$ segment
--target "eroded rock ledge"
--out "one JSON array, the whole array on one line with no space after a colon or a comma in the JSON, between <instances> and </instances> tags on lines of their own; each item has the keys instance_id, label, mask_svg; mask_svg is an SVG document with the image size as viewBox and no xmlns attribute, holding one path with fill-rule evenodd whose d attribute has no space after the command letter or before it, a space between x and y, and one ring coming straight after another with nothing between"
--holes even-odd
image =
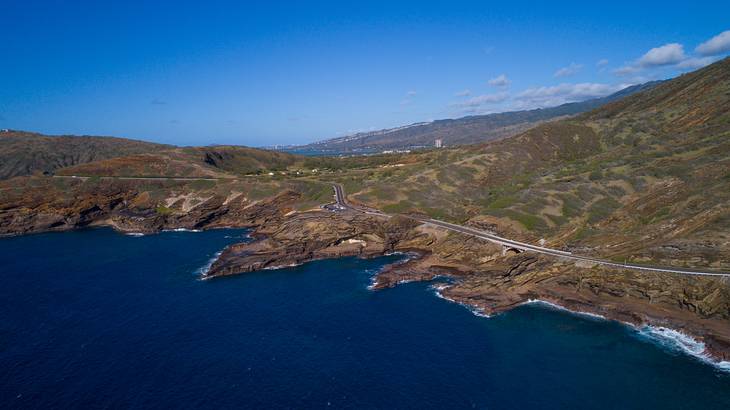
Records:
<instances>
[{"instance_id":1,"label":"eroded rock ledge","mask_svg":"<svg viewBox=\"0 0 730 410\"><path fill-rule=\"evenodd\" d=\"M102 186L92 193L74 196L65 200L56 200L47 198L40 193L24 198L18 203L0 203L0 236L18 235L39 232L64 231L93 226L108 226L122 232L153 233L166 229L205 229L225 227L249 227L266 225L271 221L277 221L293 209L293 205L301 198L301 194L294 191L285 191L274 197L257 202L249 201L242 195L230 200L222 195L212 195L190 209L184 209L184 205L176 204L163 210L157 209L144 200L145 195L137 190L133 184L114 183Z\"/></svg>"}]
</instances>

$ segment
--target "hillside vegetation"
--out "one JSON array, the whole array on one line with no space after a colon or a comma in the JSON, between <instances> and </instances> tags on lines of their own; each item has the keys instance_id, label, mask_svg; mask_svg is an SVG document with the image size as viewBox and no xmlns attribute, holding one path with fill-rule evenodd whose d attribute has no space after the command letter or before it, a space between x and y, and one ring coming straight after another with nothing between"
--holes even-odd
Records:
<instances>
[{"instance_id":1,"label":"hillside vegetation","mask_svg":"<svg viewBox=\"0 0 730 410\"><path fill-rule=\"evenodd\" d=\"M236 146L189 147L179 148L126 140L85 137L46 137L28 134L4 136L0 146L6 158L16 158L13 166L3 161L5 177L43 171L69 176L106 177L177 177L221 179L219 195L225 196L226 184L243 184L240 190L259 190L273 196L291 187L315 187L307 206L330 200L327 181L341 182L351 200L393 213L416 213L493 230L512 237L533 241L543 238L552 245L612 259L730 268L730 58L704 68L649 88L576 117L542 124L513 137L475 145L398 154L343 157L309 157ZM29 197L23 186L47 186L49 182L28 183L21 180L7 186L20 199ZM145 198L163 198L163 194L146 195L143 189L137 193ZM184 184L182 190L209 188ZM160 200L146 205L163 206L167 201ZM84 194L71 190L63 196ZM30 143L26 153L22 142ZM40 188L32 195L44 195Z\"/></svg>"},{"instance_id":2,"label":"hillside vegetation","mask_svg":"<svg viewBox=\"0 0 730 410\"><path fill-rule=\"evenodd\" d=\"M729 267L730 239L730 59L725 60L572 119L543 124L515 137L476 146L418 154L411 163L340 176L353 200L393 212L417 212L448 220L484 226L533 240L545 238L554 244L617 259L661 260L667 263L694 258L694 263Z\"/></svg>"},{"instance_id":3,"label":"hillside vegetation","mask_svg":"<svg viewBox=\"0 0 730 410\"><path fill-rule=\"evenodd\" d=\"M39 134L19 131L0 132L0 179L39 173L51 173L58 169L85 163L116 157L154 152L169 148L165 145L120 138L83 136L47 136Z\"/></svg>"}]
</instances>

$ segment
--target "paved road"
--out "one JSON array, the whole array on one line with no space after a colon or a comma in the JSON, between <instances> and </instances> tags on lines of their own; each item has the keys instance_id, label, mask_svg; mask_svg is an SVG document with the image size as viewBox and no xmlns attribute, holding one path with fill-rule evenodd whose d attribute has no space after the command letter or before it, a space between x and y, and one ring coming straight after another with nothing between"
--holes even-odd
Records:
<instances>
[{"instance_id":1,"label":"paved road","mask_svg":"<svg viewBox=\"0 0 730 410\"><path fill-rule=\"evenodd\" d=\"M679 269L679 268L621 263L574 254L561 250L534 245L501 237L488 232L469 227L454 224L434 219L424 218L414 218L424 223L479 238L510 248L542 254L561 258L586 262L606 266L635 270L660 272L699 276L707 276L730 277L730 273L704 270L700 269ZM364 209L350 204L347 200L341 185L333 184L336 203L339 209L344 209L387 217L391 217L379 211L370 209Z\"/></svg>"}]
</instances>

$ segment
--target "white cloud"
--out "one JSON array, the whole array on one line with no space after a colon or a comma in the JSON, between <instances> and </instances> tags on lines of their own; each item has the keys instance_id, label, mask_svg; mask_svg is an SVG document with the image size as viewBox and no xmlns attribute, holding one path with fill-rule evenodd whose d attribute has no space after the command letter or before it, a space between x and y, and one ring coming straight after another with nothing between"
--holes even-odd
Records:
<instances>
[{"instance_id":1,"label":"white cloud","mask_svg":"<svg viewBox=\"0 0 730 410\"><path fill-rule=\"evenodd\" d=\"M489 80L488 83L490 86L499 87L504 87L508 86L512 83L511 82L505 74L502 74L498 76Z\"/></svg>"},{"instance_id":2,"label":"white cloud","mask_svg":"<svg viewBox=\"0 0 730 410\"><path fill-rule=\"evenodd\" d=\"M613 74L624 76L634 74L646 68L650 68L671 65L679 64L688 59L685 55L683 45L676 43L669 43L659 47L652 48L636 61L625 65L615 70Z\"/></svg>"},{"instance_id":3,"label":"white cloud","mask_svg":"<svg viewBox=\"0 0 730 410\"><path fill-rule=\"evenodd\" d=\"M575 74L581 70L583 66L582 64L571 63L571 64L565 67L561 68L554 73L554 77L558 78L559 77L564 77L571 76Z\"/></svg>"},{"instance_id":4,"label":"white cloud","mask_svg":"<svg viewBox=\"0 0 730 410\"><path fill-rule=\"evenodd\" d=\"M406 93L407 97L413 97L417 95L417 92L412 90Z\"/></svg>"},{"instance_id":5,"label":"white cloud","mask_svg":"<svg viewBox=\"0 0 730 410\"><path fill-rule=\"evenodd\" d=\"M471 95L471 91L469 89L465 89L465 90L455 93L455 96L458 97L464 97L469 96Z\"/></svg>"},{"instance_id":6,"label":"white cloud","mask_svg":"<svg viewBox=\"0 0 730 410\"><path fill-rule=\"evenodd\" d=\"M708 57L695 57L689 58L677 64L677 68L684 69L698 69L706 66L713 63L720 58L716 56L710 56Z\"/></svg>"},{"instance_id":7,"label":"white cloud","mask_svg":"<svg viewBox=\"0 0 730 410\"><path fill-rule=\"evenodd\" d=\"M509 98L509 93L504 91L495 93L476 96L462 102L451 104L458 107L478 107L483 105L487 105L500 103L504 101Z\"/></svg>"},{"instance_id":8,"label":"white cloud","mask_svg":"<svg viewBox=\"0 0 730 410\"><path fill-rule=\"evenodd\" d=\"M636 65L628 64L612 71L617 75L620 76L624 76L634 74L640 71L641 69L642 68Z\"/></svg>"},{"instance_id":9,"label":"white cloud","mask_svg":"<svg viewBox=\"0 0 730 410\"><path fill-rule=\"evenodd\" d=\"M700 54L704 56L708 56L721 54L730 51L730 30L723 32L704 42L696 47L695 51Z\"/></svg>"},{"instance_id":10,"label":"white cloud","mask_svg":"<svg viewBox=\"0 0 730 410\"><path fill-rule=\"evenodd\" d=\"M516 100L518 100L520 108L530 108L556 106L564 103L582 101L588 99L602 97L608 95L625 88L626 84L614 85L598 83L580 83L574 84L564 83L556 86L546 86L527 89L516 96Z\"/></svg>"},{"instance_id":11,"label":"white cloud","mask_svg":"<svg viewBox=\"0 0 730 410\"><path fill-rule=\"evenodd\" d=\"M596 66L599 67L603 67L607 65L608 65L609 61L608 59L601 59L596 62Z\"/></svg>"},{"instance_id":12,"label":"white cloud","mask_svg":"<svg viewBox=\"0 0 730 410\"><path fill-rule=\"evenodd\" d=\"M670 43L659 47L653 48L643 55L637 62L639 66L644 67L658 66L674 64L681 62L686 58L684 52L683 46L678 43Z\"/></svg>"}]
</instances>

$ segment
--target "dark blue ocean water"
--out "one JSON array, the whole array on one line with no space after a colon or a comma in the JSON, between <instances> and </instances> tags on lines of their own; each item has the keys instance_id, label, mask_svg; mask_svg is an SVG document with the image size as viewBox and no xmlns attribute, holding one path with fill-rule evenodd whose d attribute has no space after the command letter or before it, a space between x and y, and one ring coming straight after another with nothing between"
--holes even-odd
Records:
<instances>
[{"instance_id":1,"label":"dark blue ocean water","mask_svg":"<svg viewBox=\"0 0 730 410\"><path fill-rule=\"evenodd\" d=\"M103 229L0 239L0 408L326 408L472 408L509 409L542 408L607 409L645 408L730 409L730 375L683 354L660 347L620 324L583 318L538 306L527 306L490 319L477 317L461 306L436 298L427 284L410 284L379 292L367 291L371 273L399 256L370 260L349 259L315 262L299 267L200 282L194 272L226 244L240 240L243 231L171 232L142 237L131 237Z\"/></svg>"}]
</instances>

